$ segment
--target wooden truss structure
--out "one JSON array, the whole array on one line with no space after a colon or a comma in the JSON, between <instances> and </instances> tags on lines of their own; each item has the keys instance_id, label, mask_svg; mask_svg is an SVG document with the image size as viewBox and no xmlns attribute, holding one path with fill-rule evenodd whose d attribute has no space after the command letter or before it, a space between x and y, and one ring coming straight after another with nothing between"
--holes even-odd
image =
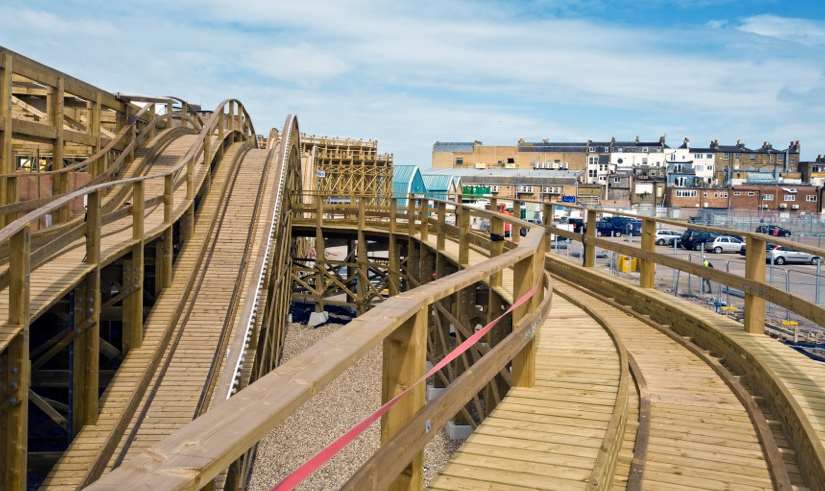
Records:
<instances>
[{"instance_id":1,"label":"wooden truss structure","mask_svg":"<svg viewBox=\"0 0 825 491\"><path fill-rule=\"evenodd\" d=\"M320 137L313 135L302 135L301 141L303 150L311 164L304 168L314 169L314 186L303 185L305 190L315 190L325 195L390 197L392 193L393 158L392 154L379 154L377 140Z\"/></svg>"}]
</instances>

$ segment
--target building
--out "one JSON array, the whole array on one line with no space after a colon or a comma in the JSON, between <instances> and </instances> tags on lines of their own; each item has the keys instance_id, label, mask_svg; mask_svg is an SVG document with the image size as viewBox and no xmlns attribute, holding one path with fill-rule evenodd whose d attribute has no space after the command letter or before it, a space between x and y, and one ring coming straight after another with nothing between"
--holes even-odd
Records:
<instances>
[{"instance_id":1,"label":"building","mask_svg":"<svg viewBox=\"0 0 825 491\"><path fill-rule=\"evenodd\" d=\"M743 179L743 173L754 172L762 172L769 173L775 178L784 177L799 178L799 164L800 146L799 141L791 141L787 149L774 149L770 143L764 142L760 148L756 149L747 148L743 142L737 141L736 145L720 145L718 140L713 140L708 148L693 150L698 153L714 153L716 182L725 185L732 185L735 179Z\"/></svg>"},{"instance_id":2,"label":"building","mask_svg":"<svg viewBox=\"0 0 825 491\"><path fill-rule=\"evenodd\" d=\"M442 174L431 174L430 171L423 171L422 176L426 189L426 196L433 199L447 200L451 196L453 196L461 192L460 182L460 178L454 175Z\"/></svg>"},{"instance_id":3,"label":"building","mask_svg":"<svg viewBox=\"0 0 825 491\"><path fill-rule=\"evenodd\" d=\"M668 188L667 193L666 206L674 208L699 208L788 212L819 213L820 189L814 186L789 185L774 183L772 184L750 184L734 186L729 188Z\"/></svg>"},{"instance_id":4,"label":"building","mask_svg":"<svg viewBox=\"0 0 825 491\"><path fill-rule=\"evenodd\" d=\"M394 165L392 179L392 196L398 200L398 206L403 207L407 206L407 198L409 193L420 194L424 194L427 190L421 173L417 165Z\"/></svg>"},{"instance_id":5,"label":"building","mask_svg":"<svg viewBox=\"0 0 825 491\"><path fill-rule=\"evenodd\" d=\"M498 169L479 169L455 168L453 169L434 169L426 172L428 176L448 175L459 179L462 189L483 187L489 188L489 192L496 193L500 197L507 199L540 200L548 199L555 200L561 200L565 197L571 201L577 194L577 189L581 172L565 170Z\"/></svg>"},{"instance_id":6,"label":"building","mask_svg":"<svg viewBox=\"0 0 825 491\"><path fill-rule=\"evenodd\" d=\"M474 168L478 169L497 168L516 168L517 147L513 146L494 146L484 145L479 141L472 142L435 142L433 146L432 159L432 168L436 169L453 168Z\"/></svg>"},{"instance_id":7,"label":"building","mask_svg":"<svg viewBox=\"0 0 825 491\"><path fill-rule=\"evenodd\" d=\"M633 141L617 141L613 139L609 142L610 164L614 166L616 170L626 169L630 169L642 166L657 167L662 167L666 165L666 152L671 149L666 144L664 135L656 141L640 141L639 136Z\"/></svg>"},{"instance_id":8,"label":"building","mask_svg":"<svg viewBox=\"0 0 825 491\"><path fill-rule=\"evenodd\" d=\"M815 161L800 162L799 165L800 177L803 183L821 187L825 184L825 155L818 155Z\"/></svg>"},{"instance_id":9,"label":"building","mask_svg":"<svg viewBox=\"0 0 825 491\"><path fill-rule=\"evenodd\" d=\"M582 171L586 169L587 146L586 142L577 143L573 142L551 142L546 139L540 142L527 142L520 139L517 146L518 153L516 160L518 168L541 169L552 169Z\"/></svg>"},{"instance_id":10,"label":"building","mask_svg":"<svg viewBox=\"0 0 825 491\"><path fill-rule=\"evenodd\" d=\"M694 187L710 186L716 184L715 171L715 154L707 149L690 147L690 140L686 137L679 147L666 152L666 161L669 186L686 187Z\"/></svg>"}]
</instances>

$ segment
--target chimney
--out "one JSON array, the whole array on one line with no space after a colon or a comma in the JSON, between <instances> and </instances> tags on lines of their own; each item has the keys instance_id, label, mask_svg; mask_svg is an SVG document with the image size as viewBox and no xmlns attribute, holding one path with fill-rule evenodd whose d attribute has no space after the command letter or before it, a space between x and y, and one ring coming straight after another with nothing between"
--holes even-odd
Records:
<instances>
[{"instance_id":1,"label":"chimney","mask_svg":"<svg viewBox=\"0 0 825 491\"><path fill-rule=\"evenodd\" d=\"M640 143L640 139L638 135L635 138L635 143L638 145Z\"/></svg>"},{"instance_id":2,"label":"chimney","mask_svg":"<svg viewBox=\"0 0 825 491\"><path fill-rule=\"evenodd\" d=\"M664 135L661 135L659 139L659 145L664 148L666 139Z\"/></svg>"}]
</instances>

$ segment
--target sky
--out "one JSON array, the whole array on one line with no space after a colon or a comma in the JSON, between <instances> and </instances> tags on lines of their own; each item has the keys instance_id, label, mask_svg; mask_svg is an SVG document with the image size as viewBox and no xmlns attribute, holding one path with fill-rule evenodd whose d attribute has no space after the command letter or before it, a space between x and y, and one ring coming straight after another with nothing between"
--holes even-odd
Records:
<instances>
[{"instance_id":1,"label":"sky","mask_svg":"<svg viewBox=\"0 0 825 491\"><path fill-rule=\"evenodd\" d=\"M825 2L818 0L646 0L624 1L584 0L467 1L429 0L266 0L18 1L0 0L0 18L13 20L0 30L1 45L112 92L158 96L173 95L210 109L230 96L242 100L260 134L282 126L287 113L297 113L302 132L379 139L379 150L394 153L396 162L429 167L433 141L476 141L511 146L517 139L571 141L665 137L675 147L687 136L695 146L706 146L711 139L757 147L765 140L782 149L792 140L801 140L803 160L825 153Z\"/></svg>"}]
</instances>

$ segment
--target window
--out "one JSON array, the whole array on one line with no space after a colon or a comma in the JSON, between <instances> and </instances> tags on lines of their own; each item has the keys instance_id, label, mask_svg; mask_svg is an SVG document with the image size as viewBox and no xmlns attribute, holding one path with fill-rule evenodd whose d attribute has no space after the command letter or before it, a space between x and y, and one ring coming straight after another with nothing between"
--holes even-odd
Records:
<instances>
[{"instance_id":1,"label":"window","mask_svg":"<svg viewBox=\"0 0 825 491\"><path fill-rule=\"evenodd\" d=\"M788 202L792 202L796 201L796 195L792 194L785 194L784 197L784 201Z\"/></svg>"},{"instance_id":2,"label":"window","mask_svg":"<svg viewBox=\"0 0 825 491\"><path fill-rule=\"evenodd\" d=\"M597 170L595 169L589 169L588 172L588 176L592 178L597 176Z\"/></svg>"},{"instance_id":3,"label":"window","mask_svg":"<svg viewBox=\"0 0 825 491\"><path fill-rule=\"evenodd\" d=\"M697 195L697 191L693 190L677 190L676 192L676 196L681 198L685 198L696 197Z\"/></svg>"},{"instance_id":4,"label":"window","mask_svg":"<svg viewBox=\"0 0 825 491\"><path fill-rule=\"evenodd\" d=\"M499 193L499 186L497 185L491 185L490 188L491 192Z\"/></svg>"},{"instance_id":5,"label":"window","mask_svg":"<svg viewBox=\"0 0 825 491\"><path fill-rule=\"evenodd\" d=\"M599 160L598 156L589 156L588 159L588 165L598 165L598 160Z\"/></svg>"},{"instance_id":6,"label":"window","mask_svg":"<svg viewBox=\"0 0 825 491\"><path fill-rule=\"evenodd\" d=\"M620 158L617 160L618 164L623 164L623 160L624 159Z\"/></svg>"},{"instance_id":7,"label":"window","mask_svg":"<svg viewBox=\"0 0 825 491\"><path fill-rule=\"evenodd\" d=\"M515 159L513 158L507 158L507 163L511 164L515 163Z\"/></svg>"},{"instance_id":8,"label":"window","mask_svg":"<svg viewBox=\"0 0 825 491\"><path fill-rule=\"evenodd\" d=\"M712 159L713 157L713 155L711 154L706 154L706 158L708 159Z\"/></svg>"},{"instance_id":9,"label":"window","mask_svg":"<svg viewBox=\"0 0 825 491\"><path fill-rule=\"evenodd\" d=\"M621 182L621 178L619 177L614 177L613 179L613 183L619 183Z\"/></svg>"},{"instance_id":10,"label":"window","mask_svg":"<svg viewBox=\"0 0 825 491\"><path fill-rule=\"evenodd\" d=\"M806 195L806 202L817 202L817 196L815 195Z\"/></svg>"},{"instance_id":11,"label":"window","mask_svg":"<svg viewBox=\"0 0 825 491\"><path fill-rule=\"evenodd\" d=\"M748 197L752 197L756 196L756 192L754 191L748 191L747 194Z\"/></svg>"},{"instance_id":12,"label":"window","mask_svg":"<svg viewBox=\"0 0 825 491\"><path fill-rule=\"evenodd\" d=\"M772 194L762 194L761 199L763 201L773 201L774 199L774 195Z\"/></svg>"},{"instance_id":13,"label":"window","mask_svg":"<svg viewBox=\"0 0 825 491\"><path fill-rule=\"evenodd\" d=\"M734 191L736 192L733 192L733 196L736 197L741 196L742 194L742 193L738 191Z\"/></svg>"},{"instance_id":14,"label":"window","mask_svg":"<svg viewBox=\"0 0 825 491\"><path fill-rule=\"evenodd\" d=\"M721 194L721 198L728 198L728 192L722 192Z\"/></svg>"},{"instance_id":15,"label":"window","mask_svg":"<svg viewBox=\"0 0 825 491\"><path fill-rule=\"evenodd\" d=\"M543 188L543 192L549 194L561 194L563 189L559 186L544 186Z\"/></svg>"},{"instance_id":16,"label":"window","mask_svg":"<svg viewBox=\"0 0 825 491\"><path fill-rule=\"evenodd\" d=\"M463 157L459 157L455 158L455 165L458 166L463 166L464 162L464 161Z\"/></svg>"},{"instance_id":17,"label":"window","mask_svg":"<svg viewBox=\"0 0 825 491\"><path fill-rule=\"evenodd\" d=\"M594 147L589 147L588 150L589 152L593 152L595 151Z\"/></svg>"},{"instance_id":18,"label":"window","mask_svg":"<svg viewBox=\"0 0 825 491\"><path fill-rule=\"evenodd\" d=\"M702 154L696 153L698 154L694 154L694 158L699 159L703 158L702 157Z\"/></svg>"},{"instance_id":19,"label":"window","mask_svg":"<svg viewBox=\"0 0 825 491\"><path fill-rule=\"evenodd\" d=\"M643 149L643 153L648 153L649 151L648 147L644 147Z\"/></svg>"},{"instance_id":20,"label":"window","mask_svg":"<svg viewBox=\"0 0 825 491\"><path fill-rule=\"evenodd\" d=\"M642 165L646 165L648 164L648 160L645 156L643 159L642 157Z\"/></svg>"}]
</instances>

